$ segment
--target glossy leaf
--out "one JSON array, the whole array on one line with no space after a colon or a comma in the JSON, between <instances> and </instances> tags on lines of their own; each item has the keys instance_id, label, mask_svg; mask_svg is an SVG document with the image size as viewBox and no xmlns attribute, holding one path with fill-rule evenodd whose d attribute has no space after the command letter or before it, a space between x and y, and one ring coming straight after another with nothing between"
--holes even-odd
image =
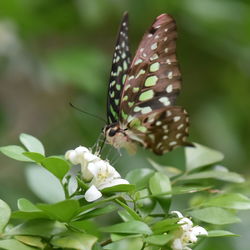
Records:
<instances>
[{"instance_id":1,"label":"glossy leaf","mask_svg":"<svg viewBox=\"0 0 250 250\"><path fill-rule=\"evenodd\" d=\"M89 234L77 232L68 232L53 238L51 241L50 241L52 245L56 246L54 247L59 247L64 249L67 248L81 250L91 250L96 241L97 241L97 237L94 236Z\"/></svg>"},{"instance_id":2,"label":"glossy leaf","mask_svg":"<svg viewBox=\"0 0 250 250\"><path fill-rule=\"evenodd\" d=\"M234 237L241 236L236 234L235 234L231 232L222 230L211 230L213 231L208 231L208 236L206 237L226 237L224 236L228 237L229 236Z\"/></svg>"},{"instance_id":3,"label":"glossy leaf","mask_svg":"<svg viewBox=\"0 0 250 250\"><path fill-rule=\"evenodd\" d=\"M73 221L69 223L70 227L75 231L76 230L80 232L82 232L93 235L99 238L102 236L98 230L99 229L95 221L93 220L82 220L80 221Z\"/></svg>"},{"instance_id":4,"label":"glossy leaf","mask_svg":"<svg viewBox=\"0 0 250 250\"><path fill-rule=\"evenodd\" d=\"M21 236L15 236L15 240L16 239L21 242L27 245L40 248L43 249L44 249L45 245L42 241L42 238L38 237L30 236L25 236L19 235Z\"/></svg>"},{"instance_id":5,"label":"glossy leaf","mask_svg":"<svg viewBox=\"0 0 250 250\"><path fill-rule=\"evenodd\" d=\"M159 246L163 246L167 244L174 236L172 235L165 234L161 235L156 235L148 236L144 241L150 244Z\"/></svg>"},{"instance_id":6,"label":"glossy leaf","mask_svg":"<svg viewBox=\"0 0 250 250\"><path fill-rule=\"evenodd\" d=\"M137 250L141 250L143 246L143 242L141 238L137 238L133 239L129 238L125 238L127 239L124 239L114 242L103 247L103 249L114 250L126 250L130 249Z\"/></svg>"},{"instance_id":7,"label":"glossy leaf","mask_svg":"<svg viewBox=\"0 0 250 250\"><path fill-rule=\"evenodd\" d=\"M180 227L180 225L176 223L179 221L179 218L166 218L168 219L164 219L159 221L152 225L152 229L155 234L161 234L166 232L170 230L176 229Z\"/></svg>"},{"instance_id":8,"label":"glossy leaf","mask_svg":"<svg viewBox=\"0 0 250 250\"><path fill-rule=\"evenodd\" d=\"M128 180L130 184L132 184L136 185L136 189L139 190L147 187L148 186L148 182L150 178L154 173L154 171L148 168L140 168L142 169L137 169L130 171L127 175L125 179Z\"/></svg>"},{"instance_id":9,"label":"glossy leaf","mask_svg":"<svg viewBox=\"0 0 250 250\"><path fill-rule=\"evenodd\" d=\"M178 180L189 180L208 179L215 179L223 181L238 183L240 183L244 182L244 178L240 175L236 173L232 172L228 172L215 170L211 170L209 171L205 171L197 173L191 174L178 178Z\"/></svg>"},{"instance_id":10,"label":"glossy leaf","mask_svg":"<svg viewBox=\"0 0 250 250\"><path fill-rule=\"evenodd\" d=\"M22 147L14 145L10 145L8 146L0 147L0 152L1 152L5 155L11 158L19 161L29 162L33 161L31 160L22 154L25 152L26 152Z\"/></svg>"},{"instance_id":11,"label":"glossy leaf","mask_svg":"<svg viewBox=\"0 0 250 250\"><path fill-rule=\"evenodd\" d=\"M30 247L22 243L17 240L13 239L8 239L4 240L0 240L0 247L1 249L12 250L34 250L34 248L32 247Z\"/></svg>"},{"instance_id":12,"label":"glossy leaf","mask_svg":"<svg viewBox=\"0 0 250 250\"><path fill-rule=\"evenodd\" d=\"M146 198L137 200L136 205L137 203L137 208L140 212L143 215L141 216L146 216L150 214L154 208L156 204L156 203L155 199L151 198ZM149 195L150 195L149 191L148 189L144 189L139 191L138 191L136 195L138 194L140 198L141 197L145 197Z\"/></svg>"},{"instance_id":13,"label":"glossy leaf","mask_svg":"<svg viewBox=\"0 0 250 250\"><path fill-rule=\"evenodd\" d=\"M158 171L168 176L169 177L173 177L182 173L183 172L179 169L174 167L167 166L163 166L159 164L151 159L148 159L148 160L153 167L154 168Z\"/></svg>"},{"instance_id":14,"label":"glossy leaf","mask_svg":"<svg viewBox=\"0 0 250 250\"><path fill-rule=\"evenodd\" d=\"M124 222L132 220L134 220L133 216L129 215L131 214L129 213L125 210L119 210L118 213L121 218Z\"/></svg>"},{"instance_id":15,"label":"glossy leaf","mask_svg":"<svg viewBox=\"0 0 250 250\"><path fill-rule=\"evenodd\" d=\"M113 233L117 233L142 234L151 234L152 232L148 225L140 221L136 221L136 220L134 221L130 221L117 224L110 226L104 227L100 229L102 232Z\"/></svg>"},{"instance_id":16,"label":"glossy leaf","mask_svg":"<svg viewBox=\"0 0 250 250\"><path fill-rule=\"evenodd\" d=\"M113 242L116 241L117 241L127 238L125 239L131 238L135 238L142 237L142 234L122 234L112 233L110 237Z\"/></svg>"},{"instance_id":17,"label":"glossy leaf","mask_svg":"<svg viewBox=\"0 0 250 250\"><path fill-rule=\"evenodd\" d=\"M27 149L28 151L33 152L40 153L38 154L44 155L45 153L45 151L42 143L36 138L30 135L22 133L19 138L22 143Z\"/></svg>"},{"instance_id":18,"label":"glossy leaf","mask_svg":"<svg viewBox=\"0 0 250 250\"><path fill-rule=\"evenodd\" d=\"M135 220L141 220L141 218L134 210L124 203L118 199L114 200L127 211Z\"/></svg>"},{"instance_id":19,"label":"glossy leaf","mask_svg":"<svg viewBox=\"0 0 250 250\"><path fill-rule=\"evenodd\" d=\"M240 210L250 209L250 199L247 197L241 194L237 193L230 193L226 194L218 195L214 197L212 197L201 205L206 206L213 206L227 208L235 209Z\"/></svg>"},{"instance_id":20,"label":"glossy leaf","mask_svg":"<svg viewBox=\"0 0 250 250\"><path fill-rule=\"evenodd\" d=\"M157 195L157 199L159 202L162 208L165 212L168 212L170 204L170 199L171 195L162 195L163 193L170 192L171 190L171 184L169 178L165 175L161 173L157 172L159 173L156 173L150 178L149 183L150 190L151 192L154 196Z\"/></svg>"},{"instance_id":21,"label":"glossy leaf","mask_svg":"<svg viewBox=\"0 0 250 250\"><path fill-rule=\"evenodd\" d=\"M63 178L69 170L70 166L69 166L68 162L60 158L54 157L49 157L45 159L41 162L41 163L43 167L44 167L54 175L61 180L63 179Z\"/></svg>"},{"instance_id":22,"label":"glossy leaf","mask_svg":"<svg viewBox=\"0 0 250 250\"><path fill-rule=\"evenodd\" d=\"M66 200L53 204L38 204L37 207L39 208L51 217L52 219L57 220L63 222L67 222L71 220L76 214L80 206L79 207L79 202L76 200Z\"/></svg>"},{"instance_id":23,"label":"glossy leaf","mask_svg":"<svg viewBox=\"0 0 250 250\"><path fill-rule=\"evenodd\" d=\"M118 185L102 189L102 193L118 192L126 192L133 191L135 189L135 185L129 184L122 184Z\"/></svg>"},{"instance_id":24,"label":"glossy leaf","mask_svg":"<svg viewBox=\"0 0 250 250\"><path fill-rule=\"evenodd\" d=\"M193 169L205 166L210 165L223 160L224 156L221 152L215 150L199 144L198 143L194 143L194 146L196 147L185 147L186 166L187 170L193 170Z\"/></svg>"},{"instance_id":25,"label":"glossy leaf","mask_svg":"<svg viewBox=\"0 0 250 250\"><path fill-rule=\"evenodd\" d=\"M87 219L103 215L110 213L118 209L117 208L117 207L111 204L106 205L105 207L97 208L91 211L80 215L76 218L77 220L82 219L80 220L84 219Z\"/></svg>"},{"instance_id":26,"label":"glossy leaf","mask_svg":"<svg viewBox=\"0 0 250 250\"><path fill-rule=\"evenodd\" d=\"M199 220L209 223L217 225L221 225L228 224L236 223L241 221L234 213L229 210L217 207L207 207L209 208L204 208L195 210L188 212L191 216Z\"/></svg>"},{"instance_id":27,"label":"glossy leaf","mask_svg":"<svg viewBox=\"0 0 250 250\"><path fill-rule=\"evenodd\" d=\"M3 233L3 231L9 220L11 215L11 211L10 208L7 203L0 199L0 235L2 231Z\"/></svg>"},{"instance_id":28,"label":"glossy leaf","mask_svg":"<svg viewBox=\"0 0 250 250\"><path fill-rule=\"evenodd\" d=\"M42 211L30 212L19 211L15 211L13 212L12 213L11 218L16 219L28 220L44 218L47 219L51 218L46 213Z\"/></svg>"},{"instance_id":29,"label":"glossy leaf","mask_svg":"<svg viewBox=\"0 0 250 250\"><path fill-rule=\"evenodd\" d=\"M30 220L21 224L20 224L6 232L6 235L23 235L38 236L47 238L51 238L51 236L64 232L67 230L66 226L62 223L50 220L40 219L36 219L34 220Z\"/></svg>"},{"instance_id":30,"label":"glossy leaf","mask_svg":"<svg viewBox=\"0 0 250 250\"><path fill-rule=\"evenodd\" d=\"M36 165L32 165L25 169L25 173L27 178L27 182L32 191L43 201L45 201L49 203L53 203L61 201L65 199L64 191L60 182L58 178L57 178L52 174L44 168L41 167Z\"/></svg>"},{"instance_id":31,"label":"glossy leaf","mask_svg":"<svg viewBox=\"0 0 250 250\"><path fill-rule=\"evenodd\" d=\"M24 198L22 198L18 200L17 205L19 210L27 212L41 211L38 207L28 200Z\"/></svg>"},{"instance_id":32,"label":"glossy leaf","mask_svg":"<svg viewBox=\"0 0 250 250\"><path fill-rule=\"evenodd\" d=\"M23 155L27 157L31 160L35 162L39 163L45 159L45 158L42 154L34 152L24 152Z\"/></svg>"}]
</instances>

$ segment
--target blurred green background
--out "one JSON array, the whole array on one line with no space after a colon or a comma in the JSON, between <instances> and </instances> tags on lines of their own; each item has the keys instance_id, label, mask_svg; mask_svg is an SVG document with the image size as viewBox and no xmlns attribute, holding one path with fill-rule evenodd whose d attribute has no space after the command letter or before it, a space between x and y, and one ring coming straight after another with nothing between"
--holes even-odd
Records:
<instances>
[{"instance_id":1,"label":"blurred green background","mask_svg":"<svg viewBox=\"0 0 250 250\"><path fill-rule=\"evenodd\" d=\"M48 155L60 154L79 145L93 146L103 126L101 122L78 112L69 107L68 103L71 102L91 113L106 117L106 94L113 51L118 27L123 12L127 10L130 16L130 42L133 53L134 52L144 32L157 15L165 12L174 16L177 22L179 35L177 49L183 80L183 92L177 101L189 111L191 119L190 140L203 144L221 151L225 154L224 165L230 169L242 173L247 179L249 175L250 155L250 128L250 98L250 5L249 0L131 0L9 0L0 2L0 146L18 143L18 135L23 132L36 136L44 143ZM16 208L16 199L23 197L36 201L40 201L28 187L24 171L25 164L11 160L1 154L0 159L0 197L10 204L12 208ZM157 157L141 149L136 156L130 157L124 152L120 158L114 150L110 153L111 162L124 174L128 171L129 167L148 166L146 158L151 157L162 163L183 168L183 149L178 149L162 157ZM205 241L198 249L249 249L248 241L250 222L249 213L241 213L244 224L234 225L230 230L243 235L239 238L212 240ZM245 193L250 194L249 189Z\"/></svg>"}]
</instances>

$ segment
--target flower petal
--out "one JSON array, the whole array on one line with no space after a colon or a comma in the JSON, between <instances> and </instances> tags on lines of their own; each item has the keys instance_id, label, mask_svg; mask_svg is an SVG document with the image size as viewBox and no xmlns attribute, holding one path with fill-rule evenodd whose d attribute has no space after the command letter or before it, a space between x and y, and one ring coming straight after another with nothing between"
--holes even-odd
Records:
<instances>
[{"instance_id":1,"label":"flower petal","mask_svg":"<svg viewBox=\"0 0 250 250\"><path fill-rule=\"evenodd\" d=\"M71 163L75 165L78 164L79 164L77 157L77 155L75 151L76 150L70 150L65 153L65 158L71 162Z\"/></svg>"},{"instance_id":2,"label":"flower petal","mask_svg":"<svg viewBox=\"0 0 250 250\"><path fill-rule=\"evenodd\" d=\"M93 184L85 193L85 199L89 202L95 201L96 200L100 198L101 196L102 198L102 194Z\"/></svg>"},{"instance_id":3,"label":"flower petal","mask_svg":"<svg viewBox=\"0 0 250 250\"><path fill-rule=\"evenodd\" d=\"M92 161L101 159L99 157L94 154L93 154L90 152L85 152L84 155L85 160L89 162Z\"/></svg>"},{"instance_id":4,"label":"flower petal","mask_svg":"<svg viewBox=\"0 0 250 250\"><path fill-rule=\"evenodd\" d=\"M171 211L170 214L175 214L179 217L177 218L183 218L183 215L178 211Z\"/></svg>"},{"instance_id":5,"label":"flower petal","mask_svg":"<svg viewBox=\"0 0 250 250\"><path fill-rule=\"evenodd\" d=\"M117 179L113 179L108 182L102 183L97 187L101 190L102 190L102 189L118 185L126 184L130 184L129 183L128 181L124 179L119 178Z\"/></svg>"},{"instance_id":6,"label":"flower petal","mask_svg":"<svg viewBox=\"0 0 250 250\"><path fill-rule=\"evenodd\" d=\"M181 227L184 231L187 231L191 229L193 225L193 222L189 219L185 217L183 217L179 222L178 220L178 224L182 224Z\"/></svg>"},{"instance_id":7,"label":"flower petal","mask_svg":"<svg viewBox=\"0 0 250 250\"><path fill-rule=\"evenodd\" d=\"M172 247L173 250L183 250L183 246L184 247L180 238L177 238L173 240Z\"/></svg>"},{"instance_id":8,"label":"flower petal","mask_svg":"<svg viewBox=\"0 0 250 250\"><path fill-rule=\"evenodd\" d=\"M196 235L196 236L201 235L208 235L208 233L206 229L200 226L196 226L192 228L192 233Z\"/></svg>"},{"instance_id":9,"label":"flower petal","mask_svg":"<svg viewBox=\"0 0 250 250\"><path fill-rule=\"evenodd\" d=\"M80 147L75 148L75 152L78 154L82 154L86 152L89 152L89 149L83 146L78 146Z\"/></svg>"}]
</instances>

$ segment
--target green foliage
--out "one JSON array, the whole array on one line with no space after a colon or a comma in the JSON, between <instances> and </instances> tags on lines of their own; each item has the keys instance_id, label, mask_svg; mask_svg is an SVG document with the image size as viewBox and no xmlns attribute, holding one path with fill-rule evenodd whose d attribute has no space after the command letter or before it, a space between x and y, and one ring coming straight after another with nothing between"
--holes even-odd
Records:
<instances>
[{"instance_id":1,"label":"green foliage","mask_svg":"<svg viewBox=\"0 0 250 250\"><path fill-rule=\"evenodd\" d=\"M44 156L44 148L40 141L30 135L22 134L20 139L29 152L18 146L1 147L1 152L11 158L21 161L32 161L34 165L31 169L42 169L52 175L58 181L64 193L65 198L59 202L34 204L27 199L22 198L17 201L18 210L11 212L10 208L4 201L0 200L0 247L4 249L53 249L62 248L90 250L111 249L140 249L151 250L163 248L168 250L182 226L179 222L181 218L176 217L171 211L171 204L178 195L184 195L190 198L186 210L186 214L192 217L195 223L202 223L205 228L209 228L208 237L232 237L237 235L231 232L223 230L224 225L240 222L236 211L250 209L250 199L241 193L230 190L224 183L241 183L245 181L238 173L229 172L225 167L213 165L223 158L222 154L216 151L197 144L195 148L185 150L186 160L186 167L184 171L179 171L175 168L158 164L150 160L154 169L145 168L141 169L134 169L128 172L126 178L131 184L121 184L102 189L103 199L87 203L83 195L91 184L84 181L79 173L72 176L70 163L60 156ZM114 214L118 214L121 219L108 226L98 226L97 217L103 216L109 218ZM76 180L73 192L69 192L72 178ZM202 186L200 180L206 180ZM41 188L39 181L36 188ZM20 219L18 223L12 219ZM103 240L104 235L108 240ZM50 195L48 192L42 195Z\"/></svg>"}]
</instances>

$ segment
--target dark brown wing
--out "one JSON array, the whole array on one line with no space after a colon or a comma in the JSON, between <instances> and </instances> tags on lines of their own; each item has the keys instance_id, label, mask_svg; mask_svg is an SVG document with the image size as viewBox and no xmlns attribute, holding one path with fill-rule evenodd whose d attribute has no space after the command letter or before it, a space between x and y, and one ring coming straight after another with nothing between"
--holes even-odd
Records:
<instances>
[{"instance_id":1,"label":"dark brown wing","mask_svg":"<svg viewBox=\"0 0 250 250\"><path fill-rule=\"evenodd\" d=\"M167 14L163 14L158 16L153 24L143 37L130 68L125 82L120 105L119 120L125 125L135 117L142 114L147 114L154 110L173 105L180 90L181 86L180 81L181 77L176 58L176 39L177 35L175 22L171 16Z\"/></svg>"},{"instance_id":2,"label":"dark brown wing","mask_svg":"<svg viewBox=\"0 0 250 250\"><path fill-rule=\"evenodd\" d=\"M130 55L128 40L128 13L125 13L122 20L119 31L117 40L113 57L112 66L110 76L108 92L107 99L107 114L108 124L118 121L119 108L120 104L120 100L124 81L131 62Z\"/></svg>"},{"instance_id":3,"label":"dark brown wing","mask_svg":"<svg viewBox=\"0 0 250 250\"><path fill-rule=\"evenodd\" d=\"M131 132L131 138L137 139L138 142L142 144L145 148L148 148L158 155L161 155L179 146L191 146L192 144L187 142L188 133L189 119L186 111L181 107L175 106L167 107L156 110L148 114L140 115L138 116L128 124L129 129Z\"/></svg>"}]
</instances>

